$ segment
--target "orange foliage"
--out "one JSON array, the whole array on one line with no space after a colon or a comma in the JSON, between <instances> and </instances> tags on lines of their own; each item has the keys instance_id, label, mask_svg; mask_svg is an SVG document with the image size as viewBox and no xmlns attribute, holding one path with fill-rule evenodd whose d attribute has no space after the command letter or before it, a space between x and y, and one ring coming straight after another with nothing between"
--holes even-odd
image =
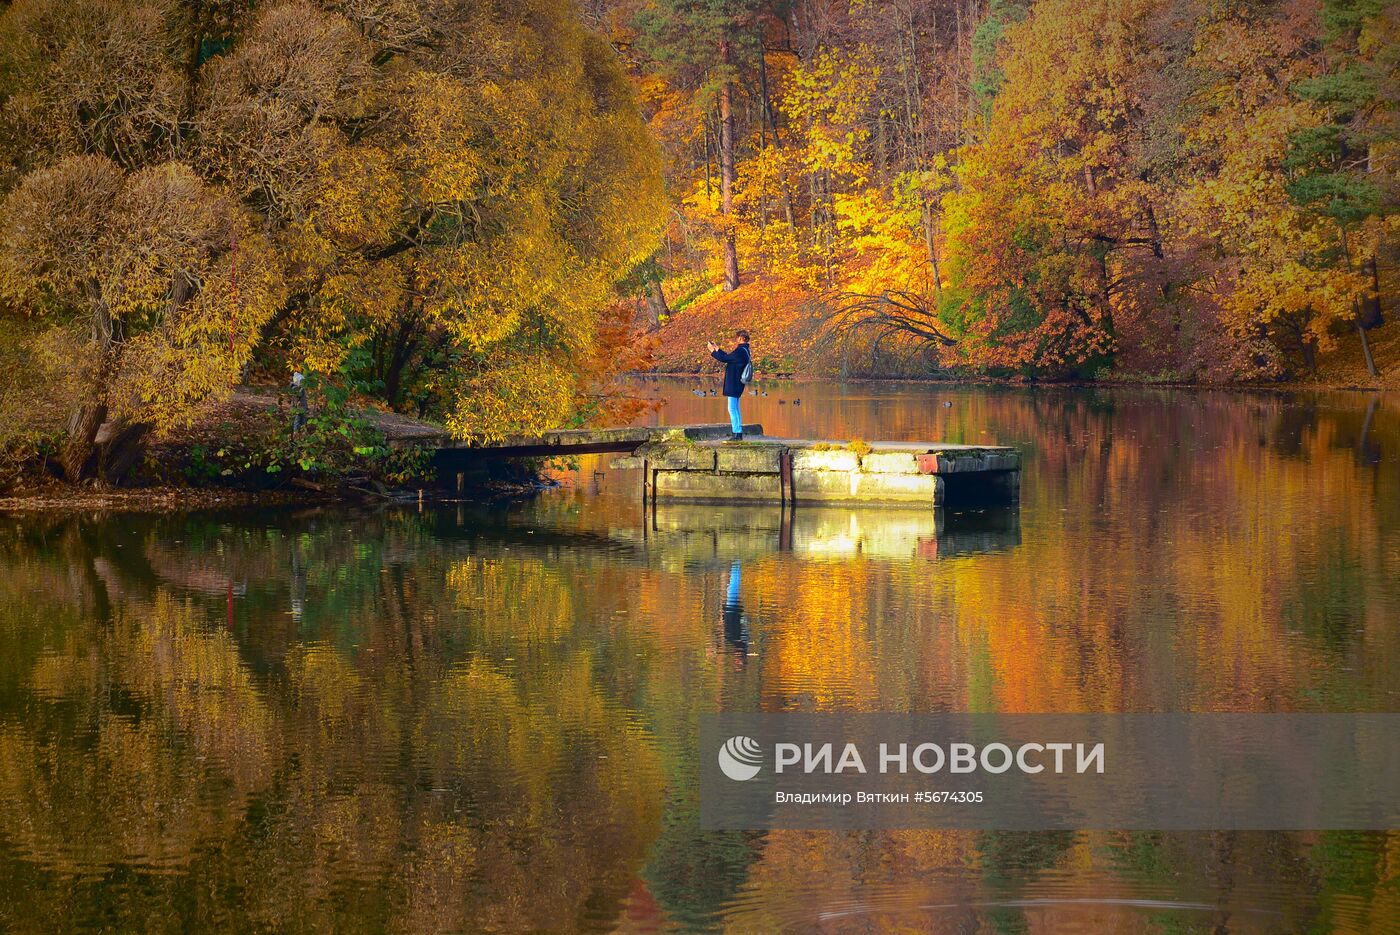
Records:
<instances>
[{"instance_id":1,"label":"orange foliage","mask_svg":"<svg viewBox=\"0 0 1400 935\"><path fill-rule=\"evenodd\" d=\"M814 293L788 281L765 278L747 282L734 292L709 294L672 318L658 333L654 369L659 372L700 373L715 371L719 365L711 359L705 345L709 339L728 347L734 343L734 331L744 328L750 332L756 369L760 374L794 371L808 373L827 369L832 361L832 347L822 339L828 333Z\"/></svg>"}]
</instances>

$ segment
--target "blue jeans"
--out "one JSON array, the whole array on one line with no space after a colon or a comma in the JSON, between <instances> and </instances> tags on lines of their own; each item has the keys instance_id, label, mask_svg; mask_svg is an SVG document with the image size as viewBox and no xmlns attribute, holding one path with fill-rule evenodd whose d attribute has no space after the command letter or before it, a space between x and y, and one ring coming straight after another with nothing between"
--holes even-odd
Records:
<instances>
[{"instance_id":1,"label":"blue jeans","mask_svg":"<svg viewBox=\"0 0 1400 935\"><path fill-rule=\"evenodd\" d=\"M742 421L740 411L740 401L738 397L726 397L728 406L728 411L730 418L732 432L736 434L742 433Z\"/></svg>"}]
</instances>

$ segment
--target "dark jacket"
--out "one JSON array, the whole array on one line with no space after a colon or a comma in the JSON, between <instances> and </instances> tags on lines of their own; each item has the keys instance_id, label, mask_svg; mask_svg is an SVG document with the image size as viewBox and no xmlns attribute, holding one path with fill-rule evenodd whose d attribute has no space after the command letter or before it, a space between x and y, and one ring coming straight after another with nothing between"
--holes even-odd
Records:
<instances>
[{"instance_id":1,"label":"dark jacket","mask_svg":"<svg viewBox=\"0 0 1400 935\"><path fill-rule=\"evenodd\" d=\"M743 394L745 387L741 377L744 370L751 360L749 345L741 342L732 352L726 352L718 349L712 352L712 356L725 364L725 370L723 386L723 396L739 398Z\"/></svg>"}]
</instances>

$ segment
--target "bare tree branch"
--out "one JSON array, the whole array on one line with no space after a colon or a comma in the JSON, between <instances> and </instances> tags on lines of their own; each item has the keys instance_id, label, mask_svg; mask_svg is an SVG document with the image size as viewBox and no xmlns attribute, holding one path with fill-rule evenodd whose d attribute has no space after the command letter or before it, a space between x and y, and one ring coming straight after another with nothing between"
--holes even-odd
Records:
<instances>
[{"instance_id":1,"label":"bare tree branch","mask_svg":"<svg viewBox=\"0 0 1400 935\"><path fill-rule=\"evenodd\" d=\"M888 290L878 293L843 292L838 295L837 329L847 333L862 330L873 330L878 335L877 341L894 334L905 334L920 340L946 347L955 345L958 341L944 331L936 311L923 296L901 290Z\"/></svg>"}]
</instances>

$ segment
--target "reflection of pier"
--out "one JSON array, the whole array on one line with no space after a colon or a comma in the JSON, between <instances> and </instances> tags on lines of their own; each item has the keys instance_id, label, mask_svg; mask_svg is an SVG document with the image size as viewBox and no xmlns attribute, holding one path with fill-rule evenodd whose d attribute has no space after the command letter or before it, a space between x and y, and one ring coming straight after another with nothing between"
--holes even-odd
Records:
<instances>
[{"instance_id":1,"label":"reflection of pier","mask_svg":"<svg viewBox=\"0 0 1400 935\"><path fill-rule=\"evenodd\" d=\"M840 560L860 557L895 561L940 560L963 555L1004 551L1020 545L1019 512L1013 507L999 507L972 513L951 514L945 511L871 507L811 506L794 509L762 504L738 506L675 502L648 505L643 523L553 530L539 524L538 517L506 516L464 506L439 514L456 528L435 530L440 538L468 537L478 541L508 544L513 551L598 550L648 563L677 564L746 561L780 553L807 560Z\"/></svg>"},{"instance_id":2,"label":"reflection of pier","mask_svg":"<svg viewBox=\"0 0 1400 935\"><path fill-rule=\"evenodd\" d=\"M723 506L708 504L662 502L648 511L648 523L643 531L645 548L671 559L702 562L758 558L774 552L789 553L798 558L821 560L861 557L894 560L935 560L976 553L1003 551L1020 544L1019 512L1013 508L995 508L976 513L951 515L942 510L916 511L899 508L819 506L785 509L778 506Z\"/></svg>"}]
</instances>

